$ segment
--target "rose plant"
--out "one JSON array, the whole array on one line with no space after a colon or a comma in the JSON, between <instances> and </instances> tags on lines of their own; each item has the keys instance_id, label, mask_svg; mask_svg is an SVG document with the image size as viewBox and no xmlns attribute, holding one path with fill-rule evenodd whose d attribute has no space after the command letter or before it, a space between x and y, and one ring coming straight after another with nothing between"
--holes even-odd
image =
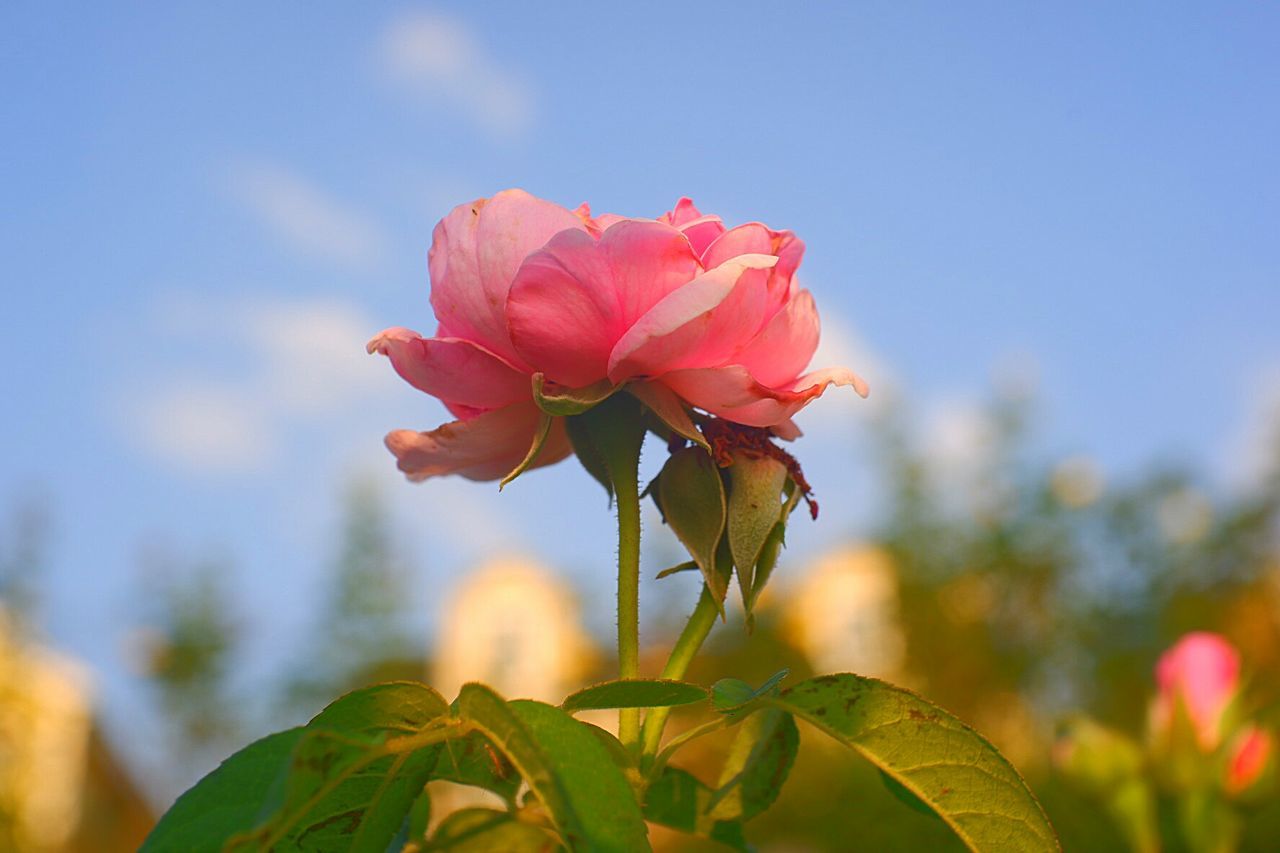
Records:
<instances>
[{"instance_id":1,"label":"rose plant","mask_svg":"<svg viewBox=\"0 0 1280 853\"><path fill-rule=\"evenodd\" d=\"M951 715L909 691L855 674L827 675L785 687L785 670L757 687L728 676L708 687L682 680L736 585L748 620L778 561L789 517L802 500L816 519L817 505L799 464L778 442L800 438L793 416L832 385L867 394L866 383L845 367L806 371L820 338L815 299L796 280L805 245L793 234L753 222L730 228L686 199L656 219L593 215L585 205L572 211L516 189L456 207L436 226L428 259L437 332L429 338L399 326L379 333L367 344L415 388L440 399L456 420L429 431L393 430L385 442L410 480L453 474L507 484L525 472L575 455L616 504L618 520L618 679L576 691L559 706L502 697L482 684L467 684L451 703L423 683L391 683L358 690L334 701L305 726L267 737L237 753L175 802L144 849L485 850L647 850L648 823L662 825L746 850L746 824L775 800L797 753L801 720L875 764L896 796L943 819L972 850L1054 850L1057 837L1022 779L985 739ZM704 584L691 615L657 678L639 672L638 609L641 498L648 495L691 557L666 571L699 571ZM495 792L507 809L466 809L432 821L426 783L442 779ZM686 743L726 728L737 732L716 779L700 779L673 761ZM641 491L637 464L647 435L661 438L669 455L656 479ZM708 719L671 738L664 731L672 707L702 705ZM618 709L616 734L575 718L581 711Z\"/></svg>"},{"instance_id":2,"label":"rose plant","mask_svg":"<svg viewBox=\"0 0 1280 853\"><path fill-rule=\"evenodd\" d=\"M1151 853L1167 847L1207 853L1226 853L1237 848L1241 828L1239 814L1274 789L1274 732L1244 716L1240 653L1223 637L1199 630L1185 635L1159 657L1155 669L1156 692L1150 703L1145 744L1084 717L1069 721L1054 751L1055 762L1068 779L1103 803L1134 850ZM1161 813L1172 814L1174 819L1161 821Z\"/></svg>"}]
</instances>

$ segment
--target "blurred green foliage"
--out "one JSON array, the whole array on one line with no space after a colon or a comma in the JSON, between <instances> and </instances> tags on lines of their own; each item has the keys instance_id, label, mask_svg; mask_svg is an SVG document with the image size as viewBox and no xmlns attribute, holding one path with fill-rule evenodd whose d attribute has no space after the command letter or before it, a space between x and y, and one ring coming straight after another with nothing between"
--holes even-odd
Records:
<instances>
[{"instance_id":1,"label":"blurred green foliage","mask_svg":"<svg viewBox=\"0 0 1280 853\"><path fill-rule=\"evenodd\" d=\"M863 540L890 555L898 586L898 614L908 650L900 681L974 725L1014 760L1043 801L1068 850L1124 850L1127 844L1105 810L1057 776L1049 759L1056 725L1079 711L1133 734L1142 730L1157 655L1188 629L1210 629L1224 634L1241 650L1250 680L1249 698L1263 719L1280 720L1280 465L1272 463L1245 492L1215 489L1181 466L1164 464L1112 482L1096 463L1079 456L1060 458L1046 452L1037 441L1035 400L1015 391L997 391L983 408L983 436L959 461L942 461L907 425L917 420L906 407L891 407L873 423L882 514ZM313 709L344 689L392 677L422 677L425 641L404 632L408 576L377 494L359 485L350 492L327 595L306 654L300 655L275 706L288 714ZM751 837L765 848L805 850L955 850L957 842L939 821L912 810L886 789L876 771L802 726L804 746L778 805L752 823ZM787 633L775 590L763 603L751 634L732 615L695 664L688 679L705 685L729 674L755 684L787 666L791 684L814 673ZM233 621L170 598L166 630L187 661L152 674L171 701L202 702L184 683L224 679L225 647L204 633L230 632ZM1280 805L1260 805L1247 818L1243 849L1265 851L1280 834ZM727 745L710 737L681 763L696 768L701 754L711 775ZM193 596L220 610L229 603L204 588ZM783 585L799 568L784 555L778 573Z\"/></svg>"},{"instance_id":2,"label":"blurred green foliage","mask_svg":"<svg viewBox=\"0 0 1280 853\"><path fill-rule=\"evenodd\" d=\"M149 553L144 569L141 620L134 651L139 667L154 690L170 732L170 760L184 787L194 780L193 771L203 772L243 744L249 735L305 721L335 697L357 687L388 680L422 678L425 641L414 642L405 626L409 590L408 567L397 550L380 494L366 482L356 481L347 488L335 541L335 556L321 577L321 603L301 649L283 671L272 676L265 688L237 681L230 665L248 650L243 629L247 621L230 592L235 568L226 560L191 561L164 551Z\"/></svg>"},{"instance_id":3,"label":"blurred green foliage","mask_svg":"<svg viewBox=\"0 0 1280 853\"><path fill-rule=\"evenodd\" d=\"M166 549L153 549L144 557L143 582L148 591L141 597L144 625L131 634L131 650L135 667L147 678L168 727L163 734L170 766L163 775L177 781L209 767L237 744L250 723L229 682L234 655L238 652L241 620L229 587L229 563L215 558L191 561Z\"/></svg>"},{"instance_id":4,"label":"blurred green foliage","mask_svg":"<svg viewBox=\"0 0 1280 853\"><path fill-rule=\"evenodd\" d=\"M1097 803L1065 783L1048 760L1056 725L1080 709L1137 735L1142 729L1153 684L1152 667L1160 653L1188 630L1209 628L1224 634L1241 650L1251 682L1248 700L1274 723L1280 691L1280 465L1272 464L1245 493L1217 493L1177 466L1162 466L1110 485L1097 465L1084 458L1048 459L1036 446L1034 401L1015 392L996 393L985 408L983 437L960 466L942 464L906 425L913 420L903 408L889 410L874 425L884 502L882 518L865 540L890 553L897 576L908 659L899 680L976 726L1013 760L1041 798L1067 850L1128 850L1118 827ZM868 767L858 766L807 729L796 769L777 806L751 826L753 841L795 849L953 850L956 843L941 826L897 802ZM809 664L791 648L780 613L766 612L753 635L725 629L688 677L697 682L731 673L750 680L789 665L796 680L811 674ZM1263 803L1248 815L1243 843L1245 850L1273 850L1280 835L1280 803ZM847 827L857 827L857 843L850 842Z\"/></svg>"},{"instance_id":5,"label":"blurred green foliage","mask_svg":"<svg viewBox=\"0 0 1280 853\"><path fill-rule=\"evenodd\" d=\"M358 480L350 484L344 497L335 557L324 577L323 599L300 660L285 678L281 710L302 723L336 696L360 686L393 679L422 677L426 638L412 638L405 623L412 592L408 566L397 547L381 494L369 482Z\"/></svg>"},{"instance_id":6,"label":"blurred green foliage","mask_svg":"<svg viewBox=\"0 0 1280 853\"><path fill-rule=\"evenodd\" d=\"M28 496L9 505L0 523L0 600L14 629L21 634L27 634L38 628L37 612L40 604L40 590L50 535L50 520L48 508L43 498Z\"/></svg>"}]
</instances>

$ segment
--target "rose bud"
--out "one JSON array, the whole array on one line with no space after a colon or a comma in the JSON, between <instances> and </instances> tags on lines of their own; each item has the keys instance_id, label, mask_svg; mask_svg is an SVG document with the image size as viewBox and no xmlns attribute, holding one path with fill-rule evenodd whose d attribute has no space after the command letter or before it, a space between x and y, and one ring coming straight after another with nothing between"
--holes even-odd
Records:
<instances>
[{"instance_id":1,"label":"rose bud","mask_svg":"<svg viewBox=\"0 0 1280 853\"><path fill-rule=\"evenodd\" d=\"M1263 790L1272 775L1274 748L1274 738L1271 733L1251 723L1238 733L1229 744L1223 778L1223 790L1231 797L1245 797Z\"/></svg>"},{"instance_id":2,"label":"rose bud","mask_svg":"<svg viewBox=\"0 0 1280 853\"><path fill-rule=\"evenodd\" d=\"M1223 739L1223 719L1239 688L1240 659L1236 650L1221 636L1206 632L1193 632L1184 636L1158 660L1156 671L1158 691L1151 709L1151 728L1153 736L1159 741L1177 740L1180 729L1188 725L1194 733L1195 744L1202 753L1209 753L1216 749Z\"/></svg>"}]
</instances>

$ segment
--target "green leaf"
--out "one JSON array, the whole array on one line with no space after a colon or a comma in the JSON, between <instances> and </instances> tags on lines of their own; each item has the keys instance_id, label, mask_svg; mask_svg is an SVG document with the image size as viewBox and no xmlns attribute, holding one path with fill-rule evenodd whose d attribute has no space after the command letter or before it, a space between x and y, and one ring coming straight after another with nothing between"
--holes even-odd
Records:
<instances>
[{"instance_id":1,"label":"green leaf","mask_svg":"<svg viewBox=\"0 0 1280 853\"><path fill-rule=\"evenodd\" d=\"M613 385L607 378L582 388L571 388L546 380L543 373L534 373L532 377L532 388L534 400L543 412L551 416L569 416L582 414L604 401L621 387Z\"/></svg>"},{"instance_id":2,"label":"green leaf","mask_svg":"<svg viewBox=\"0 0 1280 853\"><path fill-rule=\"evenodd\" d=\"M305 731L303 726L267 736L238 751L181 796L162 817L140 848L140 853L218 849L234 834L252 827L260 818L264 807L269 810L279 803L272 800L282 793L277 781L286 768L293 750Z\"/></svg>"},{"instance_id":3,"label":"green leaf","mask_svg":"<svg viewBox=\"0 0 1280 853\"><path fill-rule=\"evenodd\" d=\"M644 816L649 821L697 836L712 839L738 850L748 850L741 821L711 816L708 808L712 795L711 789L687 771L668 766L648 788L645 795Z\"/></svg>"},{"instance_id":4,"label":"green leaf","mask_svg":"<svg viewBox=\"0 0 1280 853\"><path fill-rule=\"evenodd\" d=\"M1058 851L1060 845L1041 807L1015 769L985 739L955 717L906 690L869 678L845 674L812 678L764 701L803 719L864 756L936 812L973 851Z\"/></svg>"},{"instance_id":5,"label":"green leaf","mask_svg":"<svg viewBox=\"0 0 1280 853\"><path fill-rule=\"evenodd\" d=\"M728 581L717 567L717 549L724 529L726 511L724 490L719 471L710 455L699 447L687 447L671 455L659 475L657 490L661 506L667 522L698 565L709 588L722 608Z\"/></svg>"},{"instance_id":6,"label":"green leaf","mask_svg":"<svg viewBox=\"0 0 1280 853\"><path fill-rule=\"evenodd\" d=\"M700 686L681 681L665 679L636 679L611 681L579 690L564 700L561 707L568 712L602 709L670 707L696 703L708 699L708 691Z\"/></svg>"},{"instance_id":7,"label":"green leaf","mask_svg":"<svg viewBox=\"0 0 1280 853\"><path fill-rule=\"evenodd\" d=\"M878 769L877 771L884 787L897 799L906 806L919 813L940 821L940 816L917 796L894 778L883 771Z\"/></svg>"},{"instance_id":8,"label":"green leaf","mask_svg":"<svg viewBox=\"0 0 1280 853\"><path fill-rule=\"evenodd\" d=\"M312 719L307 728L311 730L321 729L340 733L360 735L376 739L399 735L415 735L426 725L449 714L449 705L437 691L419 682L402 681L382 683L352 691L335 700Z\"/></svg>"},{"instance_id":9,"label":"green leaf","mask_svg":"<svg viewBox=\"0 0 1280 853\"><path fill-rule=\"evenodd\" d=\"M432 802L429 790L424 788L411 806L407 822L407 838L418 843L426 839L432 811Z\"/></svg>"},{"instance_id":10,"label":"green leaf","mask_svg":"<svg viewBox=\"0 0 1280 853\"><path fill-rule=\"evenodd\" d=\"M281 807L254 831L230 839L227 847L279 847L304 850L384 851L402 825L407 814L429 778L448 728L448 706L437 693L424 685L408 682L383 684L350 693L331 704L309 724L294 749L289 764Z\"/></svg>"},{"instance_id":11,"label":"green leaf","mask_svg":"<svg viewBox=\"0 0 1280 853\"><path fill-rule=\"evenodd\" d=\"M530 823L521 822L510 812L479 808L466 808L453 813L442 822L424 849L429 851L446 850L455 853L537 853L562 849L555 836L546 829Z\"/></svg>"},{"instance_id":12,"label":"green leaf","mask_svg":"<svg viewBox=\"0 0 1280 853\"><path fill-rule=\"evenodd\" d=\"M755 568L765 542L780 519L782 511L781 495L788 476L787 467L777 460L769 457L754 458L742 452L734 452L732 456L732 463L728 468L727 534L745 608L750 613L754 598L752 594Z\"/></svg>"},{"instance_id":13,"label":"green leaf","mask_svg":"<svg viewBox=\"0 0 1280 853\"><path fill-rule=\"evenodd\" d=\"M664 385L656 382L637 382L628 386L628 391L638 399L667 427L675 434L693 442L709 452L710 447L706 439L698 429L690 417L687 407L677 395Z\"/></svg>"},{"instance_id":14,"label":"green leaf","mask_svg":"<svg viewBox=\"0 0 1280 853\"><path fill-rule=\"evenodd\" d=\"M533 464L545 443L550 431L554 418L543 411L538 424L529 451L519 464L499 482L499 491L523 473Z\"/></svg>"},{"instance_id":15,"label":"green leaf","mask_svg":"<svg viewBox=\"0 0 1280 853\"><path fill-rule=\"evenodd\" d=\"M480 733L472 732L462 737L449 739L444 743L431 778L485 789L497 794L509 803L514 804L516 795L522 783L519 775L508 759Z\"/></svg>"},{"instance_id":16,"label":"green leaf","mask_svg":"<svg viewBox=\"0 0 1280 853\"><path fill-rule=\"evenodd\" d=\"M625 771L631 771L635 766L635 758L619 740L614 734L598 726L583 721L579 721L604 747L616 766Z\"/></svg>"},{"instance_id":17,"label":"green leaf","mask_svg":"<svg viewBox=\"0 0 1280 853\"><path fill-rule=\"evenodd\" d=\"M460 718L479 729L507 756L545 808L563 839L571 849L610 851L648 850L647 830L629 783L594 733L559 708L529 700L505 701L484 685L465 684L455 704Z\"/></svg>"},{"instance_id":18,"label":"green leaf","mask_svg":"<svg viewBox=\"0 0 1280 853\"><path fill-rule=\"evenodd\" d=\"M791 715L774 708L750 717L739 730L722 771L719 785L706 808L716 817L749 820L766 810L777 798L795 760L799 742L799 732Z\"/></svg>"},{"instance_id":19,"label":"green leaf","mask_svg":"<svg viewBox=\"0 0 1280 853\"><path fill-rule=\"evenodd\" d=\"M711 692L713 704L716 710L724 711L739 707L745 704L755 697L755 689L748 683L736 678L726 678L718 680L712 687Z\"/></svg>"},{"instance_id":20,"label":"green leaf","mask_svg":"<svg viewBox=\"0 0 1280 853\"><path fill-rule=\"evenodd\" d=\"M711 690L712 703L716 710L723 712L737 711L752 702L775 691L780 683L789 673L789 669L783 669L775 673L758 688L753 688L747 682L734 678L721 679L714 684Z\"/></svg>"}]
</instances>

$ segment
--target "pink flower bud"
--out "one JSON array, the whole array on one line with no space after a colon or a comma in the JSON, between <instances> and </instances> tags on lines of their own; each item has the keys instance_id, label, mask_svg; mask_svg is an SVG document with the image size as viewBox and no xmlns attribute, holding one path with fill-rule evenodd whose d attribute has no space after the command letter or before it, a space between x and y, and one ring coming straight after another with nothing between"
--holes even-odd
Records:
<instances>
[{"instance_id":1,"label":"pink flower bud","mask_svg":"<svg viewBox=\"0 0 1280 853\"><path fill-rule=\"evenodd\" d=\"M814 300L795 278L805 246L794 234L752 222L727 229L718 216L704 215L686 198L659 218L592 217L586 205L571 211L515 189L457 207L436 226L428 260L437 333L428 339L400 326L388 329L369 342L369 351L386 355L398 373L418 389L440 399L458 420L430 432L394 431L386 442L411 480L454 473L476 480L497 479L522 461L542 423L532 390L534 374L559 388L611 387L625 384L664 420L688 405L789 439L800 433L790 418L830 386L850 386L865 397L866 384L845 367L805 372L818 344L819 322ZM561 418L557 418L533 464L548 465L571 453Z\"/></svg>"},{"instance_id":2,"label":"pink flower bud","mask_svg":"<svg viewBox=\"0 0 1280 853\"><path fill-rule=\"evenodd\" d=\"M1230 795L1235 796L1254 786L1262 777L1266 769L1273 750L1273 737L1271 733L1253 725L1249 725L1235 737L1229 749L1224 781L1224 790Z\"/></svg>"},{"instance_id":3,"label":"pink flower bud","mask_svg":"<svg viewBox=\"0 0 1280 853\"><path fill-rule=\"evenodd\" d=\"M1206 632L1194 632L1185 635L1159 659L1156 669L1158 692L1152 710L1152 723L1155 734L1165 735L1170 731L1176 707L1181 706L1195 729L1200 748L1206 752L1213 751L1222 740L1222 716L1238 690L1240 663L1237 651L1221 636Z\"/></svg>"}]
</instances>

